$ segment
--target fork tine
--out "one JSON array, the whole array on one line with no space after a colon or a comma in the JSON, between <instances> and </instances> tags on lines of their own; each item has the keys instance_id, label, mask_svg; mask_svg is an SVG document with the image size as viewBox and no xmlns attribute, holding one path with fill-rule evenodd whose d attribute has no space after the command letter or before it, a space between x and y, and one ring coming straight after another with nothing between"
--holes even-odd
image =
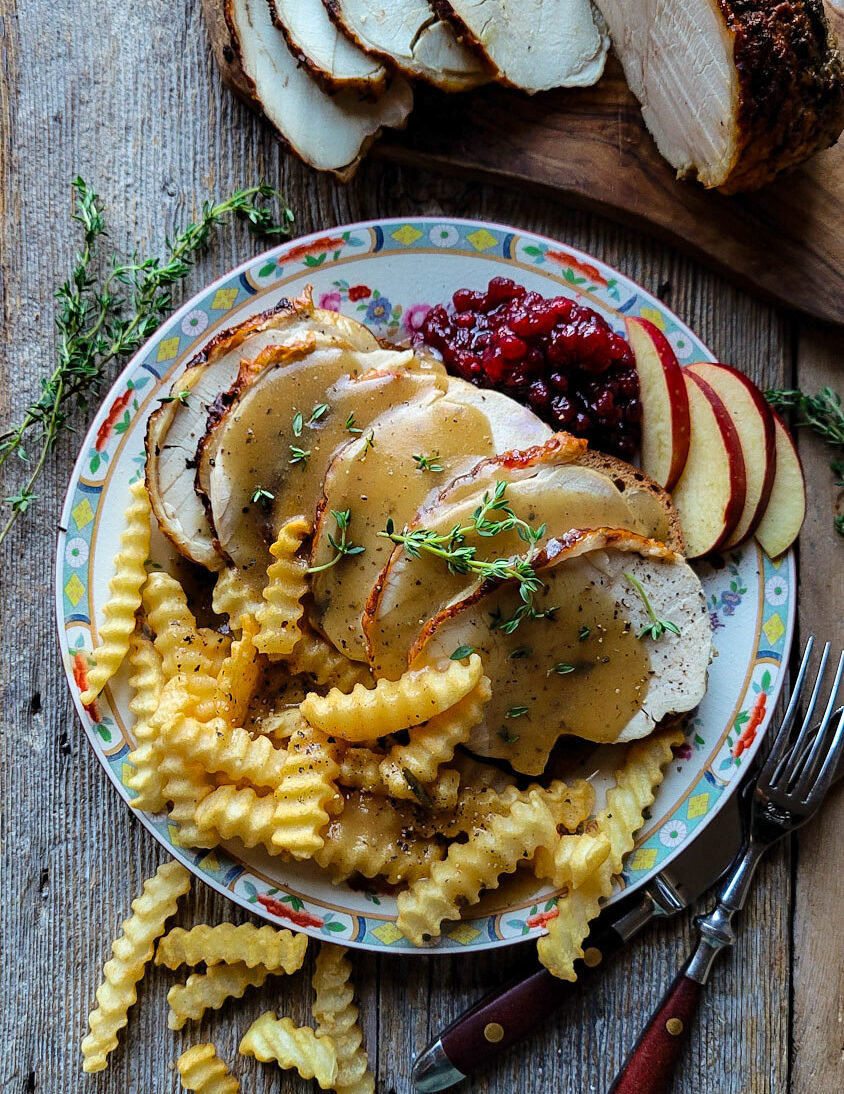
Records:
<instances>
[{"instance_id":1,"label":"fork tine","mask_svg":"<svg viewBox=\"0 0 844 1094\"><path fill-rule=\"evenodd\" d=\"M827 642L823 650L814 685L806 710L803 722L790 753L792 757L800 752L804 745L809 740L815 711L831 647L831 643ZM797 781L798 773L794 765L790 765L790 774L787 783L793 783ZM823 736L823 726L816 738L817 741Z\"/></svg>"},{"instance_id":2,"label":"fork tine","mask_svg":"<svg viewBox=\"0 0 844 1094\"><path fill-rule=\"evenodd\" d=\"M824 738L836 704L837 696L844 668L844 652L839 657L837 670L823 717L811 751L804 765L801 764L799 781L795 778L797 783L796 790L801 797L805 797L809 790L815 767L820 756Z\"/></svg>"},{"instance_id":3,"label":"fork tine","mask_svg":"<svg viewBox=\"0 0 844 1094\"><path fill-rule=\"evenodd\" d=\"M809 806L814 806L820 802L828 789L836 770L841 756L844 751L844 710L842 710L834 736L823 765L811 790L807 796L806 801Z\"/></svg>"},{"instance_id":4,"label":"fork tine","mask_svg":"<svg viewBox=\"0 0 844 1094\"><path fill-rule=\"evenodd\" d=\"M773 781L774 773L783 755L788 742L789 735L803 688L810 658L814 644L814 636L808 637L790 701L783 718L780 729L774 742L768 757L759 775L759 781L765 781L770 785Z\"/></svg>"}]
</instances>

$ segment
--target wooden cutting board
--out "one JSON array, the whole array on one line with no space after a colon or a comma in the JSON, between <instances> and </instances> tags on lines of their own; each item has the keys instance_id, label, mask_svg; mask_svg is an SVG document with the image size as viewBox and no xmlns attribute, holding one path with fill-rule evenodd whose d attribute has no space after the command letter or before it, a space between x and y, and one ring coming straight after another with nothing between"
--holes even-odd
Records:
<instances>
[{"instance_id":1,"label":"wooden cutting board","mask_svg":"<svg viewBox=\"0 0 844 1094\"><path fill-rule=\"evenodd\" d=\"M596 87L526 96L494 86L461 95L447 95L421 88L407 130L385 137L374 149L375 154L402 163L516 185L535 185L561 193L569 203L594 208L616 219L649 229L716 267L731 278L778 303L836 323L844 323L844 141L757 193L728 197L676 179L642 123L639 107L626 85L619 64L611 57L604 77Z\"/></svg>"}]
</instances>

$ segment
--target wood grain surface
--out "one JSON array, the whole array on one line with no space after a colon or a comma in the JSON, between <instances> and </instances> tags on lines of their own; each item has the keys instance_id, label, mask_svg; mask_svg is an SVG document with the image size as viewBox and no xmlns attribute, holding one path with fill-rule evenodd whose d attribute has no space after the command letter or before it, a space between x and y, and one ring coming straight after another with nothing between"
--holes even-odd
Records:
<instances>
[{"instance_id":1,"label":"wood grain surface","mask_svg":"<svg viewBox=\"0 0 844 1094\"><path fill-rule=\"evenodd\" d=\"M734 361L763 384L840 382L841 337L778 312L662 243L560 201L386 163L367 163L354 183L342 188L282 156L262 126L219 84L196 3L165 0L106 5L90 0L29 0L17 10L10 0L0 0L0 282L4 339L0 367L0 418L15 421L54 359L52 292L71 264L78 238L70 223L72 177L80 172L107 200L114 246L157 250L166 234L194 214L201 199L265 177L282 186L295 209L300 233L366 217L402 213L483 216L558 237L602 257L660 295L726 360ZM74 716L58 658L54 629L52 579L56 524L78 439L66 435L49 463L35 508L5 545L2 558L0 744L0 944L3 950L0 1012L0 1090L5 1094L175 1092L174 1058L192 1043L213 1039L250 1094L309 1091L312 1085L235 1055L237 1039L254 1016L271 1007L307 1021L309 990L303 977L278 980L178 1035L167 1030L165 996L174 976L157 968L144 983L108 1072L83 1078L78 1046L108 947L132 899L164 854L111 789ZM716 969L675 1090L698 1094L802 1094L844 1086L840 1012L842 875L836 864L842 796L837 808L764 863L744 916L737 948ZM691 913L649 930L590 992L582 994L471 1089L496 1094L579 1094L605 1091L646 1017L677 970L691 939ZM445 1022L525 961L519 947L489 955L407 959L354 955L366 1037L381 1094L408 1094L411 1057ZM841 639L842 545L831 528L832 482L821 447L805 437L812 512L801 540L801 630ZM193 290L253 252L254 242L238 227L224 230L189 282ZM197 882L179 922L242 920L244 914Z\"/></svg>"}]
</instances>

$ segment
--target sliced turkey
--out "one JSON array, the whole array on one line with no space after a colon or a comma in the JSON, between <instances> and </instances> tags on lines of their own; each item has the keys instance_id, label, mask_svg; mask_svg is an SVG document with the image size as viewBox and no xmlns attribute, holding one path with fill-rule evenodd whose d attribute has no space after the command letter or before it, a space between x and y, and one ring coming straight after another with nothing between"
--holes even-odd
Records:
<instances>
[{"instance_id":1,"label":"sliced turkey","mask_svg":"<svg viewBox=\"0 0 844 1094\"><path fill-rule=\"evenodd\" d=\"M433 0L436 10L450 19L495 69L500 82L532 93L557 87L587 86L596 83L602 74L609 45L603 22L589 0Z\"/></svg>"},{"instance_id":2,"label":"sliced turkey","mask_svg":"<svg viewBox=\"0 0 844 1094\"><path fill-rule=\"evenodd\" d=\"M237 378L242 359L255 359L264 349L313 333L320 338L340 338L352 349L377 350L378 342L365 326L341 315L313 307L309 294L295 301L281 300L274 308L214 336L188 364L185 371L174 380L168 398L149 420L146 439L147 461L146 478L152 505L161 529L182 554L215 571L224 565L203 505L194 488L197 447L206 430L209 413L220 395L228 390Z\"/></svg>"},{"instance_id":3,"label":"sliced turkey","mask_svg":"<svg viewBox=\"0 0 844 1094\"><path fill-rule=\"evenodd\" d=\"M306 163L318 169L332 172L342 179L351 177L365 151L385 127L403 127L412 107L412 93L406 80L396 75L383 95L374 102L363 101L357 91L346 91L330 96L314 81L290 50L281 31L273 22L267 0L225 0L225 13L233 50L252 96L285 144Z\"/></svg>"},{"instance_id":4,"label":"sliced turkey","mask_svg":"<svg viewBox=\"0 0 844 1094\"><path fill-rule=\"evenodd\" d=\"M608 26L629 85L642 107L643 117L661 152L681 177L696 178L707 187L718 187L729 193L761 187L783 170L835 142L844 122L844 84L841 57L820 0L789 0L751 3L740 0L597 0Z\"/></svg>"},{"instance_id":5,"label":"sliced turkey","mask_svg":"<svg viewBox=\"0 0 844 1094\"><path fill-rule=\"evenodd\" d=\"M292 53L328 91L339 91L351 88L369 97L375 98L383 91L387 81L387 69L361 50L337 28L330 18L321 0L267 0L275 23L283 34Z\"/></svg>"},{"instance_id":6,"label":"sliced turkey","mask_svg":"<svg viewBox=\"0 0 844 1094\"><path fill-rule=\"evenodd\" d=\"M395 0L391 4L381 0L323 0L326 10L340 29L363 50L391 64L410 77L424 80L446 91L462 91L487 82L494 76L492 68L464 44L450 23L444 21L437 16L428 0Z\"/></svg>"},{"instance_id":7,"label":"sliced turkey","mask_svg":"<svg viewBox=\"0 0 844 1094\"><path fill-rule=\"evenodd\" d=\"M521 602L513 582L488 583L461 602L448 606L426 625L414 647L413 666L445 663L459 647L471 646L481 655L493 694L468 746L481 755L506 759L517 771L533 775L542 773L557 738L566 734L605 744L646 736L665 716L693 709L704 696L711 649L710 621L700 582L689 565L664 546L625 531L602 529L589 532L573 532L559 541L550 541L535 567L546 588L534 598L538 610L557 609L550 617L523 619L509 635L494 621L510 619ZM677 626L678 635L667 629L657 640L642 631L651 621L636 581L642 588L656 616Z\"/></svg>"}]
</instances>

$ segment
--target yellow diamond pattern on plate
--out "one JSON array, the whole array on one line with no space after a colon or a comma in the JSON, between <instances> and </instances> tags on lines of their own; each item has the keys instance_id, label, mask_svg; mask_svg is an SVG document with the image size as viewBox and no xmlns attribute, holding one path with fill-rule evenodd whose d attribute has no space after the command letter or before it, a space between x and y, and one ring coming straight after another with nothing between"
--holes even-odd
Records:
<instances>
[{"instance_id":1,"label":"yellow diamond pattern on plate","mask_svg":"<svg viewBox=\"0 0 844 1094\"><path fill-rule=\"evenodd\" d=\"M230 288L226 289L218 289L212 300L211 307L215 310L229 310L233 305L237 296L238 288Z\"/></svg>"},{"instance_id":2,"label":"yellow diamond pattern on plate","mask_svg":"<svg viewBox=\"0 0 844 1094\"><path fill-rule=\"evenodd\" d=\"M164 340L159 344L156 359L159 362L167 361L175 357L178 352L180 341L178 335Z\"/></svg>"},{"instance_id":3,"label":"yellow diamond pattern on plate","mask_svg":"<svg viewBox=\"0 0 844 1094\"><path fill-rule=\"evenodd\" d=\"M468 945L481 935L479 930L467 923L462 923L449 933L448 938L462 945Z\"/></svg>"},{"instance_id":4,"label":"yellow diamond pattern on plate","mask_svg":"<svg viewBox=\"0 0 844 1094\"><path fill-rule=\"evenodd\" d=\"M77 575L73 574L66 584L64 590L72 606L76 607L79 602L85 594L85 590L84 586Z\"/></svg>"},{"instance_id":5,"label":"yellow diamond pattern on plate","mask_svg":"<svg viewBox=\"0 0 844 1094\"><path fill-rule=\"evenodd\" d=\"M390 946L403 937L402 932L398 929L394 923L387 922L380 925L371 932L377 938L385 945Z\"/></svg>"},{"instance_id":6,"label":"yellow diamond pattern on plate","mask_svg":"<svg viewBox=\"0 0 844 1094\"><path fill-rule=\"evenodd\" d=\"M642 848L635 853L630 863L630 869L637 871L646 871L652 869L656 860L657 852L657 848Z\"/></svg>"},{"instance_id":7,"label":"yellow diamond pattern on plate","mask_svg":"<svg viewBox=\"0 0 844 1094\"><path fill-rule=\"evenodd\" d=\"M477 251L481 252L489 249L496 244L496 238L486 228L481 228L467 235L467 240L473 247Z\"/></svg>"},{"instance_id":8,"label":"yellow diamond pattern on plate","mask_svg":"<svg viewBox=\"0 0 844 1094\"><path fill-rule=\"evenodd\" d=\"M220 868L218 859L216 855L212 850L199 861L199 865L204 869L211 871L218 871Z\"/></svg>"},{"instance_id":9,"label":"yellow diamond pattern on plate","mask_svg":"<svg viewBox=\"0 0 844 1094\"><path fill-rule=\"evenodd\" d=\"M689 800L687 815L688 819L694 819L703 816L707 812L710 794L708 792L692 796Z\"/></svg>"},{"instance_id":10,"label":"yellow diamond pattern on plate","mask_svg":"<svg viewBox=\"0 0 844 1094\"><path fill-rule=\"evenodd\" d=\"M665 320L661 312L653 308L643 307L640 313L641 317L650 321L661 330L665 331Z\"/></svg>"},{"instance_id":11,"label":"yellow diamond pattern on plate","mask_svg":"<svg viewBox=\"0 0 844 1094\"><path fill-rule=\"evenodd\" d=\"M769 642L772 646L776 644L785 632L785 627L779 613L775 613L763 626L763 630Z\"/></svg>"},{"instance_id":12,"label":"yellow diamond pattern on plate","mask_svg":"<svg viewBox=\"0 0 844 1094\"><path fill-rule=\"evenodd\" d=\"M410 246L420 238L424 234L419 230L409 225L405 225L391 234L393 239L405 246Z\"/></svg>"},{"instance_id":13,"label":"yellow diamond pattern on plate","mask_svg":"<svg viewBox=\"0 0 844 1094\"><path fill-rule=\"evenodd\" d=\"M71 511L71 515L78 529L82 529L93 520L93 512L90 504L87 498L82 498Z\"/></svg>"}]
</instances>

